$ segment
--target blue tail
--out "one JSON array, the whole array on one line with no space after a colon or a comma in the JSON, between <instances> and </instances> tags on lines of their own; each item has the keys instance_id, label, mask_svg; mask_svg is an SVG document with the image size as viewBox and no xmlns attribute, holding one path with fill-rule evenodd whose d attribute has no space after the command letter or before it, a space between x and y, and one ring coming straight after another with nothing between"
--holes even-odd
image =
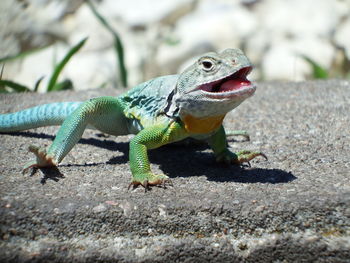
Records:
<instances>
[{"instance_id":1,"label":"blue tail","mask_svg":"<svg viewBox=\"0 0 350 263\"><path fill-rule=\"evenodd\" d=\"M6 114L0 114L0 132L9 132L20 131L39 127L46 126L60 125L65 119L69 115L83 102L63 102L61 103L56 103L46 104L23 110L18 112Z\"/></svg>"}]
</instances>

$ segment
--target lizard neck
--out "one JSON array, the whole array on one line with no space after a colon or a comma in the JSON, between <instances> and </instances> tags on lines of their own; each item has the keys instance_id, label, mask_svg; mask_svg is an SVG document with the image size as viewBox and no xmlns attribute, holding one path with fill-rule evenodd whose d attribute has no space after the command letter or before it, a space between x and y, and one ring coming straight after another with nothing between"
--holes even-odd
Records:
<instances>
[{"instance_id":1,"label":"lizard neck","mask_svg":"<svg viewBox=\"0 0 350 263\"><path fill-rule=\"evenodd\" d=\"M203 134L210 133L219 128L225 116L225 115L214 116L210 117L201 118L197 118L193 116L188 114L181 118L184 124L184 126L187 132L197 134Z\"/></svg>"}]
</instances>

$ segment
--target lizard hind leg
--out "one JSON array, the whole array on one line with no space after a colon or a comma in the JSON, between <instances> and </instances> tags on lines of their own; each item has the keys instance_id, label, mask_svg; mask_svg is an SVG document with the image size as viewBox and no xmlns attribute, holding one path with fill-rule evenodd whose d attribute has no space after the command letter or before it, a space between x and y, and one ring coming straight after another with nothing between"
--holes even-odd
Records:
<instances>
[{"instance_id":1,"label":"lizard hind leg","mask_svg":"<svg viewBox=\"0 0 350 263\"><path fill-rule=\"evenodd\" d=\"M101 98L92 99L83 103L65 119L56 136L51 146L47 149L41 148L34 146L29 146L29 151L33 152L36 156L36 160L29 163L24 167L24 172L33 167L48 167L57 166L70 151L79 140L87 126L87 125L96 123L96 120L101 119L101 116L110 116L112 117L117 114L120 114L121 108L118 101L113 97L99 97Z\"/></svg>"}]
</instances>

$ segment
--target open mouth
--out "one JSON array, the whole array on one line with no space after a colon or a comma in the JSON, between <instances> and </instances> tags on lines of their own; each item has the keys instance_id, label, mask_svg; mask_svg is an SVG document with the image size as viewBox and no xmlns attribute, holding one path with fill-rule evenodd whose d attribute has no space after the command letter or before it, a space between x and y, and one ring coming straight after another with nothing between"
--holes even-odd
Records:
<instances>
[{"instance_id":1,"label":"open mouth","mask_svg":"<svg viewBox=\"0 0 350 263\"><path fill-rule=\"evenodd\" d=\"M238 91L244 90L248 91L253 89L252 87L252 83L247 79L247 75L251 72L252 68L253 67L244 67L235 73L222 79L201 85L195 90L201 90L207 93L209 93L213 95L222 95L224 96L229 95L233 95L241 92ZM251 89L247 88L251 86Z\"/></svg>"}]
</instances>

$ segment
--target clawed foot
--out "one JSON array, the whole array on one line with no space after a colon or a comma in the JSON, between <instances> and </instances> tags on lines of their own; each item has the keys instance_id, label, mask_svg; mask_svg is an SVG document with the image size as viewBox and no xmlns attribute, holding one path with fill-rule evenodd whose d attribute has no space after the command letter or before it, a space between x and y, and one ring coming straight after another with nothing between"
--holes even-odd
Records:
<instances>
[{"instance_id":1,"label":"clawed foot","mask_svg":"<svg viewBox=\"0 0 350 263\"><path fill-rule=\"evenodd\" d=\"M33 168L52 167L57 166L57 164L50 155L48 155L46 150L45 148L41 148L33 145L28 146L28 150L36 155L36 160L30 162L25 165L22 171L23 174L27 173L31 168Z\"/></svg>"},{"instance_id":2,"label":"clawed foot","mask_svg":"<svg viewBox=\"0 0 350 263\"><path fill-rule=\"evenodd\" d=\"M249 168L251 166L250 163L251 160L258 156L262 156L267 161L268 159L266 155L264 153L260 152L254 152L246 150L243 150L237 153L236 154L238 158L236 161L233 162L236 164L241 164L248 163Z\"/></svg>"},{"instance_id":3,"label":"clawed foot","mask_svg":"<svg viewBox=\"0 0 350 263\"><path fill-rule=\"evenodd\" d=\"M260 152L256 152L245 150L235 153L231 152L227 150L217 156L216 158L217 162L220 162L228 164L236 164L241 165L247 162L250 168L250 161L256 157L261 156L268 160L267 156L264 153Z\"/></svg>"},{"instance_id":4,"label":"clawed foot","mask_svg":"<svg viewBox=\"0 0 350 263\"><path fill-rule=\"evenodd\" d=\"M143 174L135 175L133 177L133 181L129 184L128 189L128 191L132 185L134 189L135 188L140 185L144 187L145 189L145 191L150 190L150 186L154 186L159 185L164 187L165 188L166 188L166 184L169 184L170 186L174 186L173 185L169 177L165 175L155 175L151 173L147 173Z\"/></svg>"}]
</instances>

